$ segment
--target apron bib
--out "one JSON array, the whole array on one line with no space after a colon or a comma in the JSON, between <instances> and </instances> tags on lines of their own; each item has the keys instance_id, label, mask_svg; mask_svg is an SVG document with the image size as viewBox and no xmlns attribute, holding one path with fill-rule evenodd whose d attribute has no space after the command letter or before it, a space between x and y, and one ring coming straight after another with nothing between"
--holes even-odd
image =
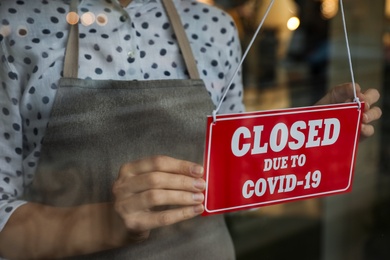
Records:
<instances>
[{"instance_id":1,"label":"apron bib","mask_svg":"<svg viewBox=\"0 0 390 260\"><path fill-rule=\"evenodd\" d=\"M197 75L196 64L191 52L185 51L190 48L182 26L176 15L171 0L162 1L176 33L181 39L179 44L191 76L190 80L121 81L105 80L85 80L77 79L78 56L78 24L71 27L64 68L64 78L60 79L59 87L42 147L41 156L33 183L26 193L27 200L59 207L77 206L83 204L112 201L111 187L123 163L154 155L165 155L202 164L205 138L206 117L214 108L203 82ZM149 240L122 248L79 257L71 257L74 259L234 259L233 245L222 215L210 217L199 217L170 226L152 230ZM73 8L77 11L77 1L73 1Z\"/></svg>"}]
</instances>

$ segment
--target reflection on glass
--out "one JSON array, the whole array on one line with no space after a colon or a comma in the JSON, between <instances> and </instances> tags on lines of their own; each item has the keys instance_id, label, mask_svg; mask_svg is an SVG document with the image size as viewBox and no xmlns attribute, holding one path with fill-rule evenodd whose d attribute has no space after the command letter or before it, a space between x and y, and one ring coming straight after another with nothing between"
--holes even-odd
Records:
<instances>
[{"instance_id":1,"label":"reflection on glass","mask_svg":"<svg viewBox=\"0 0 390 260\"><path fill-rule=\"evenodd\" d=\"M95 15L91 12L88 12L84 13L81 17L81 22L84 26L88 26L92 25L95 21L96 19Z\"/></svg>"},{"instance_id":2,"label":"reflection on glass","mask_svg":"<svg viewBox=\"0 0 390 260\"><path fill-rule=\"evenodd\" d=\"M75 12L69 12L66 17L66 20L69 24L73 25L78 23L79 21L79 17L77 13Z\"/></svg>"},{"instance_id":3,"label":"reflection on glass","mask_svg":"<svg viewBox=\"0 0 390 260\"><path fill-rule=\"evenodd\" d=\"M4 25L0 27L0 34L4 37L6 37L11 34L11 29L9 25Z\"/></svg>"},{"instance_id":4,"label":"reflection on glass","mask_svg":"<svg viewBox=\"0 0 390 260\"><path fill-rule=\"evenodd\" d=\"M28 32L26 27L22 26L20 26L17 31L18 35L18 36L23 37L25 37L26 36Z\"/></svg>"},{"instance_id":5,"label":"reflection on glass","mask_svg":"<svg viewBox=\"0 0 390 260\"><path fill-rule=\"evenodd\" d=\"M98 16L97 14L96 20L97 24L101 26L105 26L108 22L108 19L106 15L104 14L99 14Z\"/></svg>"}]
</instances>

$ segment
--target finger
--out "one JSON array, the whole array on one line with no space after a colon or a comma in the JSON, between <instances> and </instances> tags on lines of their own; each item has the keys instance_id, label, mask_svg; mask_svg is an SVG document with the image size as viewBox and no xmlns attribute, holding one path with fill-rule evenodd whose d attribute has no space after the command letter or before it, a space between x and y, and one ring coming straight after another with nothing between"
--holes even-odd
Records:
<instances>
[{"instance_id":1,"label":"finger","mask_svg":"<svg viewBox=\"0 0 390 260\"><path fill-rule=\"evenodd\" d=\"M194 178L187 176L168 173L162 172L153 172L140 175L133 178L127 183L123 183L122 187L132 192L138 192L145 191L151 189L156 189L177 190L197 192L204 190L206 185L204 180L200 178Z\"/></svg>"},{"instance_id":2,"label":"finger","mask_svg":"<svg viewBox=\"0 0 390 260\"><path fill-rule=\"evenodd\" d=\"M375 131L373 126L368 124L362 124L361 129L361 135L364 137L369 137L373 135Z\"/></svg>"},{"instance_id":3,"label":"finger","mask_svg":"<svg viewBox=\"0 0 390 260\"><path fill-rule=\"evenodd\" d=\"M367 104L367 108L369 108L379 100L380 96L379 91L375 89L369 89L365 91L362 96L362 101L363 101Z\"/></svg>"},{"instance_id":4,"label":"finger","mask_svg":"<svg viewBox=\"0 0 390 260\"><path fill-rule=\"evenodd\" d=\"M204 201L204 197L203 193L195 193L179 191L150 190L142 193L134 194L131 196L116 202L118 208L118 212L123 216L143 211L150 211L152 208L160 206L188 206L200 204Z\"/></svg>"},{"instance_id":5,"label":"finger","mask_svg":"<svg viewBox=\"0 0 390 260\"><path fill-rule=\"evenodd\" d=\"M151 212L155 225L155 227L166 226L170 225L186 220L190 219L202 213L203 213L204 209L203 205L199 204L199 205L168 210L160 212Z\"/></svg>"},{"instance_id":6,"label":"finger","mask_svg":"<svg viewBox=\"0 0 390 260\"><path fill-rule=\"evenodd\" d=\"M190 219L197 216L202 213L204 209L203 205L199 204L199 205L178 208L155 212L155 211L129 215L124 218L124 222L126 226L129 230L134 231L140 232L174 224L182 221Z\"/></svg>"},{"instance_id":7,"label":"finger","mask_svg":"<svg viewBox=\"0 0 390 260\"><path fill-rule=\"evenodd\" d=\"M364 111L363 118L363 123L366 124L367 124L374 121L379 119L380 118L382 114L382 110L378 107L372 107L372 108L365 112Z\"/></svg>"},{"instance_id":8,"label":"finger","mask_svg":"<svg viewBox=\"0 0 390 260\"><path fill-rule=\"evenodd\" d=\"M173 158L166 156L156 156L152 157L143 159L133 162L122 165L120 172L120 174L140 174L150 172L166 172L185 175L190 176L199 177L203 177L203 166L190 162Z\"/></svg>"},{"instance_id":9,"label":"finger","mask_svg":"<svg viewBox=\"0 0 390 260\"><path fill-rule=\"evenodd\" d=\"M150 190L142 193L135 194L133 199L140 202L142 208L138 209L141 210L150 209L159 206L187 206L196 205L202 203L204 199L204 195L201 193L196 193L168 190L170 191L154 190Z\"/></svg>"}]
</instances>

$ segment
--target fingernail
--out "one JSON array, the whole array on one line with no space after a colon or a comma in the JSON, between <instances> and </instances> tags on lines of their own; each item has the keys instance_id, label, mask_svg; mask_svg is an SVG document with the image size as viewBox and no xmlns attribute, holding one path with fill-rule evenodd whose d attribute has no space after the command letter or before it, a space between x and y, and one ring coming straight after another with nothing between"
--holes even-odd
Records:
<instances>
[{"instance_id":1,"label":"fingernail","mask_svg":"<svg viewBox=\"0 0 390 260\"><path fill-rule=\"evenodd\" d=\"M203 202L204 198L204 195L201 193L194 193L193 196L193 200L197 202Z\"/></svg>"},{"instance_id":2,"label":"fingernail","mask_svg":"<svg viewBox=\"0 0 390 260\"><path fill-rule=\"evenodd\" d=\"M196 205L198 206L194 206L194 212L197 214L199 214L203 212L204 210L203 205Z\"/></svg>"},{"instance_id":3,"label":"fingernail","mask_svg":"<svg viewBox=\"0 0 390 260\"><path fill-rule=\"evenodd\" d=\"M194 182L194 187L200 190L204 190L205 188L205 181L202 179L196 179Z\"/></svg>"},{"instance_id":4,"label":"fingernail","mask_svg":"<svg viewBox=\"0 0 390 260\"><path fill-rule=\"evenodd\" d=\"M204 171L203 167L199 165L193 165L191 169L191 173L192 173L196 175L202 176Z\"/></svg>"}]
</instances>

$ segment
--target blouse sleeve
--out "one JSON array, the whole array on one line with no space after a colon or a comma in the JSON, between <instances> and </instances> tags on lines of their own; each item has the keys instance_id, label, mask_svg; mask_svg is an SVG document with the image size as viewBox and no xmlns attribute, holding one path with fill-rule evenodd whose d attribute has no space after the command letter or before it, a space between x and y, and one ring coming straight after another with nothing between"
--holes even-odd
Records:
<instances>
[{"instance_id":1,"label":"blouse sleeve","mask_svg":"<svg viewBox=\"0 0 390 260\"><path fill-rule=\"evenodd\" d=\"M7 53L7 47L5 35L0 34L0 98L0 232L4 227L14 210L26 202L19 199L23 191L23 138L22 119L20 114L19 105L21 97L21 81L13 63L13 56Z\"/></svg>"}]
</instances>

